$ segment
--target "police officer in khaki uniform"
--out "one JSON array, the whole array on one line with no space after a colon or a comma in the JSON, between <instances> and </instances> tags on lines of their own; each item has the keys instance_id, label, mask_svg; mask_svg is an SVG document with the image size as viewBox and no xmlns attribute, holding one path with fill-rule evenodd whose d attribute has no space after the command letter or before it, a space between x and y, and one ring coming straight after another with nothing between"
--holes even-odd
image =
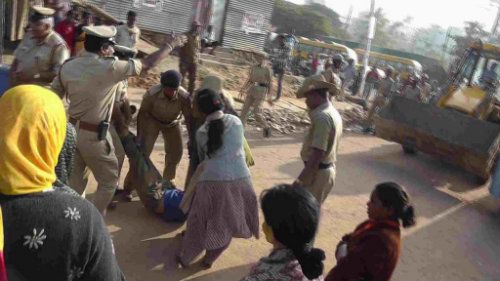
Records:
<instances>
[{"instance_id":1,"label":"police officer in khaki uniform","mask_svg":"<svg viewBox=\"0 0 500 281\"><path fill-rule=\"evenodd\" d=\"M89 26L84 28L87 35L85 41L85 50L80 56L69 61L62 66L59 76L54 79L52 88L62 96L67 95L69 102L69 110L70 122L75 125L78 137L76 154L70 184L77 192L84 194L90 169L97 181L98 185L94 203L99 211L105 216L107 206L113 197L118 179L118 165L111 136L108 132L112 111L117 90L123 80L130 76L138 75L154 66L169 54L174 47L181 45L186 41L184 37L171 38L156 52L141 60L119 61L113 54L114 37L116 33L116 28L107 26Z\"/></svg>"},{"instance_id":2,"label":"police officer in khaki uniform","mask_svg":"<svg viewBox=\"0 0 500 281\"><path fill-rule=\"evenodd\" d=\"M132 113L130 107L130 102L128 99L128 79L125 79L118 85L116 94L115 95L115 108L120 108L123 115L127 124L129 125ZM110 131L116 156L118 161L118 175L120 176L125 158L125 151L122 144L119 136L115 129L115 126L111 126ZM115 45L114 48L115 53L113 54L120 60L127 61L135 57L137 53L137 51L128 47L119 45ZM117 181L117 188L119 188L119 185ZM126 199L132 199L130 196Z\"/></svg>"},{"instance_id":3,"label":"police officer in khaki uniform","mask_svg":"<svg viewBox=\"0 0 500 281\"><path fill-rule=\"evenodd\" d=\"M305 164L305 167L296 181L295 185L304 187L312 193L320 203L323 203L328 196L335 183L337 154L339 143L342 133L342 120L338 111L334 108L329 99L329 89L332 89L332 85L324 80L323 76L320 75L307 78L297 94L298 98L306 98L306 103L309 109L309 114L311 121L311 126L304 141L301 153L301 157Z\"/></svg>"},{"instance_id":4,"label":"police officer in khaki uniform","mask_svg":"<svg viewBox=\"0 0 500 281\"><path fill-rule=\"evenodd\" d=\"M181 125L181 118L183 115L189 132L192 121L192 113L190 95L184 88L180 87L182 78L179 72L174 70L170 70L161 74L161 84L154 86L148 90L144 96L138 116L137 138L139 143L143 148L143 152L148 156L152 153L156 141L161 131L164 140L165 158L165 166L163 174L164 179L170 181L171 185L175 187L175 182L176 170L181 160L183 152ZM125 186L126 193L132 191L135 187L133 182L136 177L131 169L126 177Z\"/></svg>"},{"instance_id":5,"label":"police officer in khaki uniform","mask_svg":"<svg viewBox=\"0 0 500 281\"><path fill-rule=\"evenodd\" d=\"M187 37L188 42L179 51L179 69L181 74L183 78L182 84L185 88L186 77L190 80L187 88L189 93L192 95L195 89L197 76L197 67L199 59L201 47L201 39L200 35L201 31L201 26L199 22L193 21L190 32L184 33Z\"/></svg>"},{"instance_id":6,"label":"police officer in khaki uniform","mask_svg":"<svg viewBox=\"0 0 500 281\"><path fill-rule=\"evenodd\" d=\"M63 38L53 30L54 22L53 16L54 10L49 8L33 6L33 13L29 19L29 31L24 38L14 53L14 60L10 72L11 86L22 84L35 84L48 87L57 74L61 65L69 58L70 52Z\"/></svg>"},{"instance_id":7,"label":"police officer in khaki uniform","mask_svg":"<svg viewBox=\"0 0 500 281\"><path fill-rule=\"evenodd\" d=\"M332 58L332 62L330 66L325 70L323 74L325 81L329 83L335 85L330 89L330 93L331 97L336 96L340 99L343 99L344 94L343 94L341 89L342 81L340 78L340 74L343 63L344 65L344 60L343 56L339 54L335 54Z\"/></svg>"},{"instance_id":8,"label":"police officer in khaki uniform","mask_svg":"<svg viewBox=\"0 0 500 281\"><path fill-rule=\"evenodd\" d=\"M377 95L373 102L368 111L366 122L364 130L365 133L369 133L374 131L373 128L374 119L375 115L379 112L381 108L385 106L391 97L392 92L394 88L395 81L392 77L395 70L390 66L386 69L386 77L380 82L379 87L377 91Z\"/></svg>"},{"instance_id":9,"label":"police officer in khaki uniform","mask_svg":"<svg viewBox=\"0 0 500 281\"><path fill-rule=\"evenodd\" d=\"M270 129L266 119L262 115L262 107L266 98L270 98L269 94L271 90L273 72L270 67L266 65L266 60L267 54L262 52L255 53L258 60L258 65L253 66L250 70L249 79L240 91L240 97L246 93L245 99L240 117L243 124L245 126L249 111L253 106L253 111L256 121L260 124L263 129L264 137L270 137ZM268 99L268 103L272 104L272 99Z\"/></svg>"}]
</instances>

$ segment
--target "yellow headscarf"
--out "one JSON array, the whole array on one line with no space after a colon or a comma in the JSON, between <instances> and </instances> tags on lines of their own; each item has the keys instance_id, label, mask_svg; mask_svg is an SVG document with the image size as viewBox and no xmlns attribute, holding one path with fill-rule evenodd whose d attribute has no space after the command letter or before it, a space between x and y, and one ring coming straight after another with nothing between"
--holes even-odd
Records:
<instances>
[{"instance_id":1,"label":"yellow headscarf","mask_svg":"<svg viewBox=\"0 0 500 281\"><path fill-rule=\"evenodd\" d=\"M66 132L66 118L64 106L60 98L49 90L39 86L31 85L23 85L10 89L0 99L0 193L6 195L19 195L40 192L50 188L56 179L55 168L58 161L58 157L64 143Z\"/></svg>"}]
</instances>

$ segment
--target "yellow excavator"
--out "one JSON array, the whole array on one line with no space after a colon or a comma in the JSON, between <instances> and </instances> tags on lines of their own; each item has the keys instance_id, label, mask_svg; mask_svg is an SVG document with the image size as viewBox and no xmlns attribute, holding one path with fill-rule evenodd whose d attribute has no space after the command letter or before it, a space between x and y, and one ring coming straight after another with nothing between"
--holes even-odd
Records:
<instances>
[{"instance_id":1,"label":"yellow excavator","mask_svg":"<svg viewBox=\"0 0 500 281\"><path fill-rule=\"evenodd\" d=\"M435 103L426 104L400 96L395 97L383 108L375 119L376 135L381 138L401 144L405 153L413 154L419 151L435 156L443 160L454 164L477 176L482 184L489 179L493 166L497 160L500 143L500 89L498 85L500 74L500 46L478 42L474 42L453 65L448 81L442 92Z\"/></svg>"}]
</instances>

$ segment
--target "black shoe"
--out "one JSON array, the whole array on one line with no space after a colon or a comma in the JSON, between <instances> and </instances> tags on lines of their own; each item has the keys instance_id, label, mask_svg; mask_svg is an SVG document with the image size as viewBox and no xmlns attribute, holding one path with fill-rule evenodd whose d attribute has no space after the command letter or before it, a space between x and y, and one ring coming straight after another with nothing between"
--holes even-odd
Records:
<instances>
[{"instance_id":1,"label":"black shoe","mask_svg":"<svg viewBox=\"0 0 500 281\"><path fill-rule=\"evenodd\" d=\"M118 189L118 186L115 190L114 196L115 194L115 196L118 195L122 194L126 191L123 189Z\"/></svg>"},{"instance_id":2,"label":"black shoe","mask_svg":"<svg viewBox=\"0 0 500 281\"><path fill-rule=\"evenodd\" d=\"M271 129L269 128L264 128L263 133L264 138L269 138L271 135Z\"/></svg>"}]
</instances>

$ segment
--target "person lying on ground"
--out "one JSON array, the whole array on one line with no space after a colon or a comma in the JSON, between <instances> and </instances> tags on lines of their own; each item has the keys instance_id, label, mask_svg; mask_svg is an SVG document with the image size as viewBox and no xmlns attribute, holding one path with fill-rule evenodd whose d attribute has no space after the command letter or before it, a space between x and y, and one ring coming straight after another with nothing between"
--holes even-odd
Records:
<instances>
[{"instance_id":1,"label":"person lying on ground","mask_svg":"<svg viewBox=\"0 0 500 281\"><path fill-rule=\"evenodd\" d=\"M145 153L138 142L136 136L129 131L129 126L131 119L127 117L123 106L120 108L115 108L113 112L113 124L120 139L126 155L129 159L130 167L129 169L134 172L135 178L134 180L138 196L146 209L168 221L174 221L183 222L185 219L185 214L177 208L171 208L167 210L164 206L169 205L172 199L180 201L178 189L173 188L168 180L163 180L161 175L150 159Z\"/></svg>"},{"instance_id":2,"label":"person lying on ground","mask_svg":"<svg viewBox=\"0 0 500 281\"><path fill-rule=\"evenodd\" d=\"M410 198L404 188L397 184L390 182L386 182L377 185L371 195L370 201L367 203L368 207L368 215L369 219L358 226L355 231L343 237L341 242L338 244L336 252L337 265L331 270L324 281L342 281L359 280L382 281L389 281L393 273L399 258L401 249L401 242L400 223L405 228L415 225L415 210L411 203Z\"/></svg>"},{"instance_id":3,"label":"person lying on ground","mask_svg":"<svg viewBox=\"0 0 500 281\"><path fill-rule=\"evenodd\" d=\"M320 204L310 192L303 188L299 188L288 185L279 185L263 192L261 199L261 208L264 215L265 221L262 225L266 240L273 245L273 249L268 257L262 258L241 281L264 281L271 280L289 281L322 280L324 252L320 249L310 247L317 232L320 215Z\"/></svg>"}]
</instances>

